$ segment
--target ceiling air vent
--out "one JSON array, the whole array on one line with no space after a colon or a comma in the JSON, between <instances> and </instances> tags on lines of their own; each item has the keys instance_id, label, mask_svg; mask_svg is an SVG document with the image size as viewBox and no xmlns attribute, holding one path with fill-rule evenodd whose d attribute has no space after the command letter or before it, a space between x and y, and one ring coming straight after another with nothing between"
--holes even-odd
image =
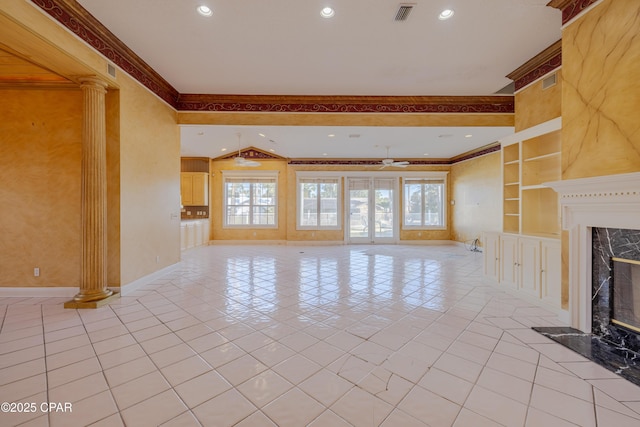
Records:
<instances>
[{"instance_id":1,"label":"ceiling air vent","mask_svg":"<svg viewBox=\"0 0 640 427\"><path fill-rule=\"evenodd\" d=\"M406 21L408 18L415 4L410 4L402 3L404 4L400 4L394 19L396 21Z\"/></svg>"},{"instance_id":2,"label":"ceiling air vent","mask_svg":"<svg viewBox=\"0 0 640 427\"><path fill-rule=\"evenodd\" d=\"M109 63L107 65L107 70L109 75L115 78L116 76L116 70L115 66Z\"/></svg>"}]
</instances>

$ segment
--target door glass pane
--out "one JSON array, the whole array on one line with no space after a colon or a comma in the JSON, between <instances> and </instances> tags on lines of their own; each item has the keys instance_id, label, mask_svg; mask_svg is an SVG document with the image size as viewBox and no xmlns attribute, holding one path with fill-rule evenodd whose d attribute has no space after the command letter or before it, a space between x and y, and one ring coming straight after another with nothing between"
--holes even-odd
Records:
<instances>
[{"instance_id":1,"label":"door glass pane","mask_svg":"<svg viewBox=\"0 0 640 427\"><path fill-rule=\"evenodd\" d=\"M375 237L393 237L393 185L393 181L389 180L375 180L375 203L376 207L375 214L375 226L374 233Z\"/></svg>"},{"instance_id":2,"label":"door glass pane","mask_svg":"<svg viewBox=\"0 0 640 427\"><path fill-rule=\"evenodd\" d=\"M349 231L349 236L352 238L365 238L369 236L369 190L355 187L357 189L350 188L349 193L350 210Z\"/></svg>"}]
</instances>

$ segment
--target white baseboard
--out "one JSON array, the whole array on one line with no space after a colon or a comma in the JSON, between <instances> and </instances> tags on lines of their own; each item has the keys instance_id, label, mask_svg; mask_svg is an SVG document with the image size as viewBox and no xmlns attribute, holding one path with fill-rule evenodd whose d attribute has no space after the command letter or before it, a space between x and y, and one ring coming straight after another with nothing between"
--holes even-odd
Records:
<instances>
[{"instance_id":1,"label":"white baseboard","mask_svg":"<svg viewBox=\"0 0 640 427\"><path fill-rule=\"evenodd\" d=\"M140 278L133 281L120 287L120 292L123 297L129 294L134 292L140 288L165 275L177 269L181 262L178 262Z\"/></svg>"},{"instance_id":2,"label":"white baseboard","mask_svg":"<svg viewBox=\"0 0 640 427\"><path fill-rule=\"evenodd\" d=\"M27 297L31 298L46 297L72 298L78 293L79 289L78 287L0 287L0 297Z\"/></svg>"}]
</instances>

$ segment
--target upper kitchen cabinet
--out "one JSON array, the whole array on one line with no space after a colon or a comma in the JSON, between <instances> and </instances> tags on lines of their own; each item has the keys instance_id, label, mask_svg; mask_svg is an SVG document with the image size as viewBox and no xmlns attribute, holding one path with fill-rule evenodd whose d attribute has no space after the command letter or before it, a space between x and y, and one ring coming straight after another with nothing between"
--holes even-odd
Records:
<instances>
[{"instance_id":1,"label":"upper kitchen cabinet","mask_svg":"<svg viewBox=\"0 0 640 427\"><path fill-rule=\"evenodd\" d=\"M201 172L181 172L181 200L183 206L208 206L209 202L209 174Z\"/></svg>"}]
</instances>

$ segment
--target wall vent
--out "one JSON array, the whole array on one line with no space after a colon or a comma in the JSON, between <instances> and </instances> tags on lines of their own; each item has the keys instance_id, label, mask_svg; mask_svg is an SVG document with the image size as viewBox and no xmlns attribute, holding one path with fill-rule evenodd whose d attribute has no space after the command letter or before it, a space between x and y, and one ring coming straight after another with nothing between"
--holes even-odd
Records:
<instances>
[{"instance_id":1,"label":"wall vent","mask_svg":"<svg viewBox=\"0 0 640 427\"><path fill-rule=\"evenodd\" d=\"M556 73L553 73L553 74L547 77L542 80L542 89L544 90L556 85L557 82Z\"/></svg>"},{"instance_id":2,"label":"wall vent","mask_svg":"<svg viewBox=\"0 0 640 427\"><path fill-rule=\"evenodd\" d=\"M107 64L107 71L109 75L115 78L116 76L116 69L114 65L112 64Z\"/></svg>"},{"instance_id":3,"label":"wall vent","mask_svg":"<svg viewBox=\"0 0 640 427\"><path fill-rule=\"evenodd\" d=\"M406 21L408 18L415 4L410 4L402 3L404 4L400 4L394 19L396 21Z\"/></svg>"}]
</instances>

